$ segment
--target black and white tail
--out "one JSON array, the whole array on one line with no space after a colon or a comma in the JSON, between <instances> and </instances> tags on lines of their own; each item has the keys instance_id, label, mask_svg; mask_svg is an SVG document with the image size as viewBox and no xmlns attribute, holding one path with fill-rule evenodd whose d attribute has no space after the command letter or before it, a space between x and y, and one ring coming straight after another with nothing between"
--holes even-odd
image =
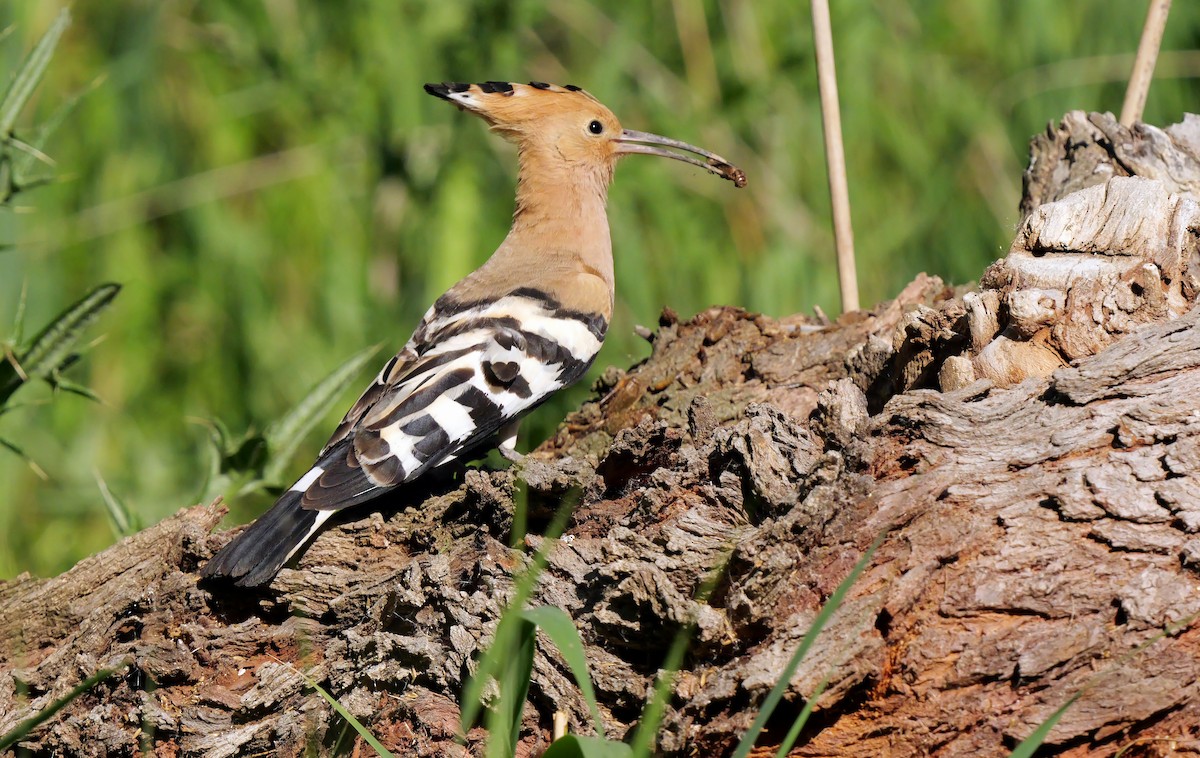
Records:
<instances>
[{"instance_id":1,"label":"black and white tail","mask_svg":"<svg viewBox=\"0 0 1200 758\"><path fill-rule=\"evenodd\" d=\"M269 510L213 556L200 572L203 577L232 579L237 586L253 587L268 584L280 569L316 532L335 511L327 510L313 510L302 507L303 489L292 489L283 494Z\"/></svg>"}]
</instances>

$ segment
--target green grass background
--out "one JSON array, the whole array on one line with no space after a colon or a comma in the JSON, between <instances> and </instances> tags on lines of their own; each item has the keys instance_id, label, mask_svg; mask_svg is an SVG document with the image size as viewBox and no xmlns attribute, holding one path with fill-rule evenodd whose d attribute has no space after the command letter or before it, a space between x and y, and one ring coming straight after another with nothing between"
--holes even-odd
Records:
<instances>
[{"instance_id":1,"label":"green grass background","mask_svg":"<svg viewBox=\"0 0 1200 758\"><path fill-rule=\"evenodd\" d=\"M22 286L29 288L29 326L38 328L101 281L119 281L125 289L90 333L100 339L70 375L99 394L103 404L26 387L18 398L43 402L0 417L0 435L19 443L49 474L44 482L21 460L0 450L0 579L25 571L53 575L115 540L96 485L96 473L148 524L196 501L209 463L204 420L218 418L234 429L261 428L284 413L310 386L367 344L397 350L434 296L485 259L505 233L512 208L514 153L476 120L422 93L425 80L536 79L584 86L614 110L625 124L707 146L746 168L751 185L744 191L678 163L636 157L622 163L609 201L618 280L617 314L597 367L629 365L649 353L632 328L652 324L665 304L687 316L716 302L777 314L838 307L809 16L800 0L673 0L669 2L302 2L298 0L108 0L73 5L74 20L22 124L33 125L71 94L104 77L48 145L61 181L19 197L17 210L0 212L0 335L8 331ZM863 304L892 296L920 270L960 283L975 279L1012 239L1028 138L1070 108L1118 111L1146 5L1132 0L834 0L832 12ZM1163 126L1196 109L1200 92L1200 3L1175 3L1145 119ZM18 0L1 4L0 67L10 73L60 9L57 2ZM587 391L586 382L546 406L527 423L524 446L538 442ZM339 414L334 412L290 465L302 473ZM269 503L253 497L235 504L234 518L246 520Z\"/></svg>"}]
</instances>

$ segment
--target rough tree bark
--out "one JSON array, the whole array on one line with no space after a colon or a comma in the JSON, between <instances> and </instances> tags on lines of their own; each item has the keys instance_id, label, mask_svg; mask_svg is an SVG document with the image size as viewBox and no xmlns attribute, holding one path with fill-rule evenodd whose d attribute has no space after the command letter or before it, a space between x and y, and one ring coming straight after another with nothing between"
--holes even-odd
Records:
<instances>
[{"instance_id":1,"label":"rough tree bark","mask_svg":"<svg viewBox=\"0 0 1200 758\"><path fill-rule=\"evenodd\" d=\"M566 539L554 546L535 601L566 608L582 632L605 720L617 734L633 725L676 629L694 619L696 634L674 691L658 748L667 755L721 755L735 743L828 595L878 533L891 530L869 568L790 682L788 702L759 744L775 743L823 676L831 679L796 755L1002 755L1077 692L1083 694L1050 734L1049 746L1063 754L1175 755L1200 752L1200 600L1200 308L1200 118L1169 128L1121 128L1110 115L1073 113L1034 141L1021 227L1011 252L966 293L921 276L892 302L830 322L799 316L778 319L717 307L684 322L664 313L650 359L628 371L607 371L590 401L529 459L520 475L536 513L579 499ZM196 584L195 568L226 540L220 505L192 507L49 580L24 576L0 585L0 734L103 667L128 664L125 673L84 694L22 744L37 753L123 753L146 745L165 755L295 754L332 744L330 710L295 669L315 678L402 756L477 754L484 734L478 729L457 745L458 695L475 657L486 646L526 556L507 547L516 473L473 471L329 529L267 592L252 594ZM520 745L524 756L546 747L553 711L564 711L576 731L590 731L586 709L557 652L540 644ZM691 599L706 575L729 560L708 604Z\"/></svg>"}]
</instances>

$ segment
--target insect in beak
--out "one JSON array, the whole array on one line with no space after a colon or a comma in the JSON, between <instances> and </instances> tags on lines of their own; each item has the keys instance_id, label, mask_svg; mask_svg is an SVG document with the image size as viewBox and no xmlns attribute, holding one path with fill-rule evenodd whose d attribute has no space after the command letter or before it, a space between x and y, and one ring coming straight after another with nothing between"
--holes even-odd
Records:
<instances>
[{"instance_id":1,"label":"insect in beak","mask_svg":"<svg viewBox=\"0 0 1200 758\"><path fill-rule=\"evenodd\" d=\"M637 154L654 155L674 159L700 167L732 182L739 188L746 186L747 181L744 171L714 153L684 142L646 132L625 129L617 139L618 145L615 151L619 154ZM667 148L691 153L704 157L703 161L696 158Z\"/></svg>"}]
</instances>

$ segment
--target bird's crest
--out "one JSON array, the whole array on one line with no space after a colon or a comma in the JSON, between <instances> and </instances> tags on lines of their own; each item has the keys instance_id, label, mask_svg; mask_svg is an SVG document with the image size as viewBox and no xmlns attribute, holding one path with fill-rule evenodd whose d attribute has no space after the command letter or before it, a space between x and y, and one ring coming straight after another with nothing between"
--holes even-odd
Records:
<instances>
[{"instance_id":1,"label":"bird's crest","mask_svg":"<svg viewBox=\"0 0 1200 758\"><path fill-rule=\"evenodd\" d=\"M490 125L502 130L506 127L518 127L522 124L544 120L557 116L582 112L596 112L611 116L607 108L588 92L574 85L562 86L535 81L527 84L496 81L478 83L445 82L425 84L425 90L430 94L454 104L461 109L478 115Z\"/></svg>"},{"instance_id":2,"label":"bird's crest","mask_svg":"<svg viewBox=\"0 0 1200 758\"><path fill-rule=\"evenodd\" d=\"M424 85L426 91L482 118L493 130L519 145L523 154L540 154L526 168L534 169L532 173L544 172L551 165L590 166L595 168L596 186L605 191L616 159L629 154L657 155L689 163L729 180L741 188L747 183L744 172L718 155L684 142L644 132L623 129L616 116L593 96L575 85L559 86L536 81L525 84L495 81L474 84L450 82Z\"/></svg>"}]
</instances>

